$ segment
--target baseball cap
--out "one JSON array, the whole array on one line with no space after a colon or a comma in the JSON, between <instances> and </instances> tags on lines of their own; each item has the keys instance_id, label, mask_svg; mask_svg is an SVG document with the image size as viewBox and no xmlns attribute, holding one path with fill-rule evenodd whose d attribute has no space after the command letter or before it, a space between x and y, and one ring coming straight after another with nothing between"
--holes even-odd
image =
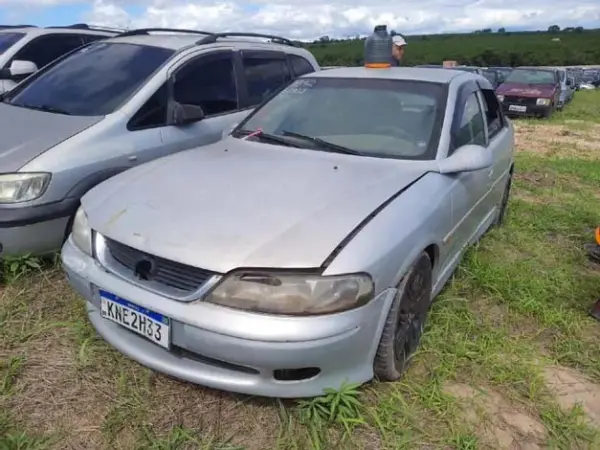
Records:
<instances>
[{"instance_id":1,"label":"baseball cap","mask_svg":"<svg viewBox=\"0 0 600 450\"><path fill-rule=\"evenodd\" d=\"M401 47L402 46L406 46L407 44L405 40L402 36L398 35L394 35L392 40L394 45Z\"/></svg>"}]
</instances>

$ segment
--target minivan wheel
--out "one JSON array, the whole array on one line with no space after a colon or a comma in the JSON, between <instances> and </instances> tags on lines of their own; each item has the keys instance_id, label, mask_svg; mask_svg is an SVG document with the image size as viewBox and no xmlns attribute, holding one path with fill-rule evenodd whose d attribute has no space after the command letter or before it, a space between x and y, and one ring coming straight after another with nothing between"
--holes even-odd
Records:
<instances>
[{"instance_id":1,"label":"minivan wheel","mask_svg":"<svg viewBox=\"0 0 600 450\"><path fill-rule=\"evenodd\" d=\"M400 378L409 366L411 359L419 345L429 309L432 302L432 262L427 252L422 252L417 260L411 267L398 288L398 292L393 302L387 317L374 361L374 373L377 378L384 381L394 381Z\"/></svg>"}]
</instances>

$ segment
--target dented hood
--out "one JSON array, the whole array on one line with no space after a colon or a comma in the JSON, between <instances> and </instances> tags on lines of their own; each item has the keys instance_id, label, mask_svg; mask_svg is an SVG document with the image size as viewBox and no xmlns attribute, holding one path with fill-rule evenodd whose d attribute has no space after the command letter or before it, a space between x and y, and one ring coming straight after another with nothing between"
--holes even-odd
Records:
<instances>
[{"instance_id":1,"label":"dented hood","mask_svg":"<svg viewBox=\"0 0 600 450\"><path fill-rule=\"evenodd\" d=\"M180 153L154 161L123 173L94 188L81 200L91 227L105 236L152 254L183 263L222 273L241 267L308 268L319 267L348 234L382 203L425 173L424 169L395 160L361 157L285 147L228 138L215 144Z\"/></svg>"}]
</instances>

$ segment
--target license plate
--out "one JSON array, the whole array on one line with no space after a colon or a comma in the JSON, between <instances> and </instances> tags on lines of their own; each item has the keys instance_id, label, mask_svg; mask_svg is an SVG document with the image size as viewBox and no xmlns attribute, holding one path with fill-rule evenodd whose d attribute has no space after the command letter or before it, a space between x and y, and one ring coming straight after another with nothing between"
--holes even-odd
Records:
<instances>
[{"instance_id":1,"label":"license plate","mask_svg":"<svg viewBox=\"0 0 600 450\"><path fill-rule=\"evenodd\" d=\"M118 324L142 336L160 346L169 350L170 340L170 322L169 318L143 307L126 300L106 291L100 290L99 292L101 303L101 316Z\"/></svg>"},{"instance_id":2,"label":"license plate","mask_svg":"<svg viewBox=\"0 0 600 450\"><path fill-rule=\"evenodd\" d=\"M516 105L509 105L509 111L524 112L526 112L527 109L526 106Z\"/></svg>"}]
</instances>

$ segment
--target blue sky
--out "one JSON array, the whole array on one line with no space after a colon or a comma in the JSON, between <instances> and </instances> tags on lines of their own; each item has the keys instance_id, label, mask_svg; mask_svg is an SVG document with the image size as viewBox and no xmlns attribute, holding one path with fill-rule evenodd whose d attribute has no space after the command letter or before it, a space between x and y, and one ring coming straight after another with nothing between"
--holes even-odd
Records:
<instances>
[{"instance_id":1,"label":"blue sky","mask_svg":"<svg viewBox=\"0 0 600 450\"><path fill-rule=\"evenodd\" d=\"M567 3L559 0L530 0L526 3L519 0L422 0L416 1L362 0L328 0L255 0L251 3L240 0L197 1L183 0L0 0L0 23L25 23L43 26L70 24L84 21L101 25L126 27L163 26L213 30L234 29L275 33L301 39L312 39L325 35L340 37L369 32L375 24L386 23L390 28L406 34L423 33L471 31L475 29L504 27L510 30L545 29L554 23L562 27L579 25L589 28L600 28L600 0L571 0Z\"/></svg>"}]
</instances>

